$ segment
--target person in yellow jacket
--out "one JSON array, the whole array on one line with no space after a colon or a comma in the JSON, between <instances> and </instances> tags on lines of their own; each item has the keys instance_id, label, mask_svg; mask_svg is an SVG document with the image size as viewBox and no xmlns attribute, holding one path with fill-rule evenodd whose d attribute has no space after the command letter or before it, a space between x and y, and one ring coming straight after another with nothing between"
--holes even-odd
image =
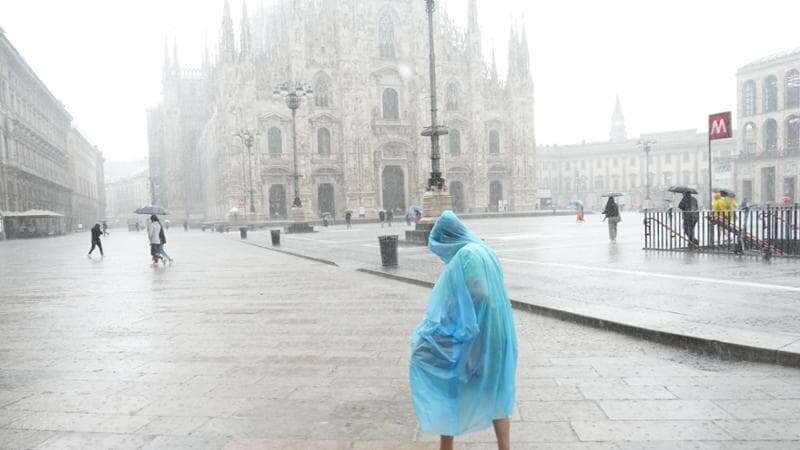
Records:
<instances>
[{"instance_id":1,"label":"person in yellow jacket","mask_svg":"<svg viewBox=\"0 0 800 450\"><path fill-rule=\"evenodd\" d=\"M719 218L723 217L725 215L726 207L725 201L719 192L713 194L712 210L714 217Z\"/></svg>"},{"instance_id":2,"label":"person in yellow jacket","mask_svg":"<svg viewBox=\"0 0 800 450\"><path fill-rule=\"evenodd\" d=\"M723 195L722 198L724 209L726 213L727 217L729 221L733 221L735 213L738 207L735 197L727 195Z\"/></svg>"}]
</instances>

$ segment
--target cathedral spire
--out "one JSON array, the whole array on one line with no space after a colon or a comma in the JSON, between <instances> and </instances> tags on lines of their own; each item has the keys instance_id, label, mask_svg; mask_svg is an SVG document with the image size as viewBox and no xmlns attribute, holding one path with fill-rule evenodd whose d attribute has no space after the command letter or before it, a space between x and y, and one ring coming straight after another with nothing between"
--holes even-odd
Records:
<instances>
[{"instance_id":1,"label":"cathedral spire","mask_svg":"<svg viewBox=\"0 0 800 450\"><path fill-rule=\"evenodd\" d=\"M469 0L467 34L467 38L470 52L473 56L478 57L481 55L481 35L478 23L477 0Z\"/></svg>"},{"instance_id":2,"label":"cathedral spire","mask_svg":"<svg viewBox=\"0 0 800 450\"><path fill-rule=\"evenodd\" d=\"M627 135L624 117L619 97L617 94L614 110L612 117L612 123L610 135L610 141L613 143L624 143L627 139Z\"/></svg>"},{"instance_id":3,"label":"cathedral spire","mask_svg":"<svg viewBox=\"0 0 800 450\"><path fill-rule=\"evenodd\" d=\"M177 71L180 69L178 55L178 49L177 40L176 36L173 36L173 56L172 63L175 70Z\"/></svg>"},{"instance_id":4,"label":"cathedral spire","mask_svg":"<svg viewBox=\"0 0 800 450\"><path fill-rule=\"evenodd\" d=\"M496 61L494 43L494 41L492 41L492 46L491 67L491 77L492 81L496 83L498 80L498 75Z\"/></svg>"},{"instance_id":5,"label":"cathedral spire","mask_svg":"<svg viewBox=\"0 0 800 450\"><path fill-rule=\"evenodd\" d=\"M248 14L246 1L242 0L242 14L240 30L240 61L247 61L251 55L252 37L251 39L250 24Z\"/></svg>"},{"instance_id":6,"label":"cathedral spire","mask_svg":"<svg viewBox=\"0 0 800 450\"><path fill-rule=\"evenodd\" d=\"M514 24L513 16L510 19L510 32L508 46L508 64L506 80L507 85L517 79L517 74L519 73L518 66L518 39Z\"/></svg>"},{"instance_id":7,"label":"cathedral spire","mask_svg":"<svg viewBox=\"0 0 800 450\"><path fill-rule=\"evenodd\" d=\"M531 80L530 61L530 52L528 44L526 28L526 22L523 14L522 21L522 34L519 52L519 63L520 77L522 80L529 81Z\"/></svg>"},{"instance_id":8,"label":"cathedral spire","mask_svg":"<svg viewBox=\"0 0 800 450\"><path fill-rule=\"evenodd\" d=\"M236 51L234 39L234 34L230 11L229 1L225 0L223 12L222 33L219 45L219 58L222 63L233 63L236 59Z\"/></svg>"}]
</instances>

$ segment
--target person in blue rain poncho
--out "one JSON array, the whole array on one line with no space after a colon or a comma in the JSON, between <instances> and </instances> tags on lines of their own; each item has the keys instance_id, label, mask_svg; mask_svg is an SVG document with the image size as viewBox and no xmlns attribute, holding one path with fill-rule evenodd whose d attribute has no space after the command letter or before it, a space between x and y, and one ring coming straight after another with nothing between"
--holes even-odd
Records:
<instances>
[{"instance_id":1,"label":"person in blue rain poncho","mask_svg":"<svg viewBox=\"0 0 800 450\"><path fill-rule=\"evenodd\" d=\"M517 343L510 302L507 294L499 261L493 250L464 225L452 211L444 211L430 233L428 247L445 262L446 266L432 290L424 318L411 337L410 384L414 409L422 432L441 435L441 449L452 449L453 437L494 426L500 449L510 449L510 420L515 398L515 377L517 358Z\"/></svg>"}]
</instances>

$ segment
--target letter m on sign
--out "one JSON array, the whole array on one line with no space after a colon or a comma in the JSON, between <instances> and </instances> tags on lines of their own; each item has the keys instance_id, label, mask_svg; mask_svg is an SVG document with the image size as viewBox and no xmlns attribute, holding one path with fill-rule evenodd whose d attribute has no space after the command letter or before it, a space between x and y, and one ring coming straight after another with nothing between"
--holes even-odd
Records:
<instances>
[{"instance_id":1,"label":"letter m on sign","mask_svg":"<svg viewBox=\"0 0 800 450\"><path fill-rule=\"evenodd\" d=\"M714 114L709 116L709 140L713 140L730 138L732 137L731 122L731 112L724 112L722 113Z\"/></svg>"}]
</instances>

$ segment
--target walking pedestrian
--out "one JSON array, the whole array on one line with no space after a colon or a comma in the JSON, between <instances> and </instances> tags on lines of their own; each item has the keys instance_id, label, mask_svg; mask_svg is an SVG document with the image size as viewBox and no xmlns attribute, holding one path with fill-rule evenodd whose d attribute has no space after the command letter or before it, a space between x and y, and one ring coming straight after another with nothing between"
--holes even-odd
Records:
<instances>
[{"instance_id":1,"label":"walking pedestrian","mask_svg":"<svg viewBox=\"0 0 800 450\"><path fill-rule=\"evenodd\" d=\"M484 429L493 426L500 450L510 449L510 421L515 399L515 375L517 360L517 342L511 307L499 261L493 250L462 223L452 211L444 211L431 231L428 247L447 264L431 292L425 316L412 335L409 378L414 409L422 432L440 435L440 449L452 449L455 436Z\"/></svg>"},{"instance_id":2,"label":"walking pedestrian","mask_svg":"<svg viewBox=\"0 0 800 450\"><path fill-rule=\"evenodd\" d=\"M107 232L108 226L106 221L103 221L102 224L102 234L105 236L110 234Z\"/></svg>"},{"instance_id":3,"label":"walking pedestrian","mask_svg":"<svg viewBox=\"0 0 800 450\"><path fill-rule=\"evenodd\" d=\"M100 223L96 223L91 229L91 247L89 253L88 251L87 257L90 258L95 248L98 248L102 259L104 256L101 240L102 232Z\"/></svg>"},{"instance_id":4,"label":"walking pedestrian","mask_svg":"<svg viewBox=\"0 0 800 450\"><path fill-rule=\"evenodd\" d=\"M351 222L352 218L352 211L349 210L345 211L345 213L346 228L351 230L352 226Z\"/></svg>"},{"instance_id":5,"label":"walking pedestrian","mask_svg":"<svg viewBox=\"0 0 800 450\"><path fill-rule=\"evenodd\" d=\"M617 236L617 226L621 219L619 209L617 204L613 196L610 196L608 200L602 213L606 217L603 219L608 221L609 238L612 242L616 242Z\"/></svg>"},{"instance_id":6,"label":"walking pedestrian","mask_svg":"<svg viewBox=\"0 0 800 450\"><path fill-rule=\"evenodd\" d=\"M388 209L386 212L386 221L389 227L391 227L392 226L393 218L394 215L391 209Z\"/></svg>"},{"instance_id":7,"label":"walking pedestrian","mask_svg":"<svg viewBox=\"0 0 800 450\"><path fill-rule=\"evenodd\" d=\"M160 236L162 228L159 220L156 215L151 215L150 220L147 224L147 233L150 246L150 252L152 259L152 265L157 265L160 259L160 252L161 240Z\"/></svg>"},{"instance_id":8,"label":"walking pedestrian","mask_svg":"<svg viewBox=\"0 0 800 450\"><path fill-rule=\"evenodd\" d=\"M159 239L160 243L159 248L159 255L166 266L166 260L171 264L173 263L173 259L165 252L166 239L164 227L162 227L159 233Z\"/></svg>"},{"instance_id":9,"label":"walking pedestrian","mask_svg":"<svg viewBox=\"0 0 800 450\"><path fill-rule=\"evenodd\" d=\"M188 221L184 221L183 224L184 231L188 231Z\"/></svg>"},{"instance_id":10,"label":"walking pedestrian","mask_svg":"<svg viewBox=\"0 0 800 450\"><path fill-rule=\"evenodd\" d=\"M378 213L379 220L382 228L384 227L384 223L386 218L386 213L382 208Z\"/></svg>"},{"instance_id":11,"label":"walking pedestrian","mask_svg":"<svg viewBox=\"0 0 800 450\"><path fill-rule=\"evenodd\" d=\"M687 192L684 192L678 207L682 212L683 231L692 245L698 245L699 243L695 236L695 228L699 220L699 206L696 198Z\"/></svg>"}]
</instances>

